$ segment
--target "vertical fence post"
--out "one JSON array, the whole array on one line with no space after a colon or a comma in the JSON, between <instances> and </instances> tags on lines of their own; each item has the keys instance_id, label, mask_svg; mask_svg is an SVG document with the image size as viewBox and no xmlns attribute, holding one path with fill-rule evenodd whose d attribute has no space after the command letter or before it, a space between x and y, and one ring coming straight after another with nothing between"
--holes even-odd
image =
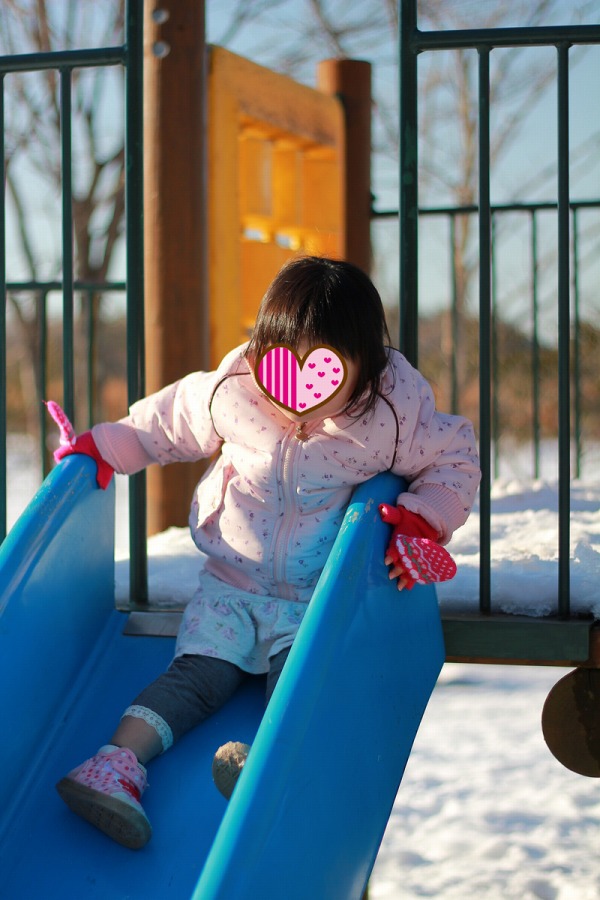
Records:
<instances>
[{"instance_id":1,"label":"vertical fence post","mask_svg":"<svg viewBox=\"0 0 600 900\"><path fill-rule=\"evenodd\" d=\"M126 39L127 43L125 141L126 165L125 200L127 239L127 357L128 403L133 403L145 394L144 311L144 232L143 187L143 4L129 0L126 12ZM148 601L146 523L146 472L141 472L129 478L130 558L130 593L132 601L143 605Z\"/></svg>"},{"instance_id":2,"label":"vertical fence post","mask_svg":"<svg viewBox=\"0 0 600 900\"><path fill-rule=\"evenodd\" d=\"M61 151L62 191L62 253L63 313L63 405L67 415L75 425L74 359L74 301L73 242L72 187L72 69L66 68L60 70Z\"/></svg>"},{"instance_id":3,"label":"vertical fence post","mask_svg":"<svg viewBox=\"0 0 600 900\"><path fill-rule=\"evenodd\" d=\"M575 205L572 214L573 240L572 238L573 254L573 370L574 394L574 407L573 411L574 425L575 458L574 462L576 479L581 477L582 459L582 387L581 383L582 371L580 350L581 346L580 299L579 268L579 224L578 209Z\"/></svg>"},{"instance_id":4,"label":"vertical fence post","mask_svg":"<svg viewBox=\"0 0 600 900\"><path fill-rule=\"evenodd\" d=\"M399 119L400 123L399 146L399 287L400 325L399 348L414 366L418 365L418 143L417 74L417 56L411 42L417 28L417 0L402 0L399 12Z\"/></svg>"},{"instance_id":5,"label":"vertical fence post","mask_svg":"<svg viewBox=\"0 0 600 900\"><path fill-rule=\"evenodd\" d=\"M489 48L479 48L479 255L480 361L480 452L482 476L480 490L480 611L488 614L491 610L491 462L490 456L491 436L491 335L492 331L491 310L491 215L490 192L490 119Z\"/></svg>"},{"instance_id":6,"label":"vertical fence post","mask_svg":"<svg viewBox=\"0 0 600 900\"><path fill-rule=\"evenodd\" d=\"M538 274L538 243L537 218L535 210L531 210L530 216L531 228L531 303L532 325L532 402L534 473L536 479L540 478L540 392L539 388L540 368L539 321Z\"/></svg>"},{"instance_id":7,"label":"vertical fence post","mask_svg":"<svg viewBox=\"0 0 600 900\"><path fill-rule=\"evenodd\" d=\"M491 362L491 396L492 400L491 415L491 435L493 447L493 468L494 478L499 478L500 456L500 443L502 430L501 423L499 347L498 320L498 270L496 254L497 249L496 242L496 217L492 212L491 219L491 338L490 342Z\"/></svg>"},{"instance_id":8,"label":"vertical fence post","mask_svg":"<svg viewBox=\"0 0 600 900\"><path fill-rule=\"evenodd\" d=\"M457 252L456 239L456 214L450 214L450 248L451 270L451 351L450 361L451 379L451 395L450 410L452 414L457 414L459 409L459 393L458 360L456 350L459 338L460 317L458 311L458 293L456 259Z\"/></svg>"},{"instance_id":9,"label":"vertical fence post","mask_svg":"<svg viewBox=\"0 0 600 900\"><path fill-rule=\"evenodd\" d=\"M4 128L4 74L0 78L0 163L1 167L0 194L0 347L0 543L5 539L7 526L7 373L6 350L6 227L5 200L5 168L6 164L5 155Z\"/></svg>"},{"instance_id":10,"label":"vertical fence post","mask_svg":"<svg viewBox=\"0 0 600 900\"><path fill-rule=\"evenodd\" d=\"M39 350L38 373L38 382L36 386L38 397L45 398L47 394L46 390L48 361L48 323L47 310L48 288L42 288L37 296L38 312L38 342ZM43 478L47 476L49 469L49 454L47 450L47 416L45 406L40 403L39 414L39 424L40 438L39 442L42 472Z\"/></svg>"},{"instance_id":11,"label":"vertical fence post","mask_svg":"<svg viewBox=\"0 0 600 900\"><path fill-rule=\"evenodd\" d=\"M82 298L85 305L86 323L86 419L87 427L91 428L95 421L94 410L95 391L94 378L95 323L94 308L94 293L93 289L88 287L80 292Z\"/></svg>"},{"instance_id":12,"label":"vertical fence post","mask_svg":"<svg viewBox=\"0 0 600 900\"><path fill-rule=\"evenodd\" d=\"M559 603L559 616L566 617L570 614L570 507L571 403L570 342L571 338L569 258L570 254L569 157L569 44L561 43L558 47L558 275L558 355L559 473L559 537L558 541L559 569L558 573Z\"/></svg>"}]
</instances>

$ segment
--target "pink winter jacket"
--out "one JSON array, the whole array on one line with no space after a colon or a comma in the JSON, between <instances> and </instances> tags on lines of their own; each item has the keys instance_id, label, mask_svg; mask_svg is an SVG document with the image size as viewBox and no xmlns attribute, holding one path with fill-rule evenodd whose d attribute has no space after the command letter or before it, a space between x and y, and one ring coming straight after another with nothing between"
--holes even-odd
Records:
<instances>
[{"instance_id":1,"label":"pink winter jacket","mask_svg":"<svg viewBox=\"0 0 600 900\"><path fill-rule=\"evenodd\" d=\"M436 412L431 387L398 351L391 351L375 410L356 419L344 413L322 420L316 419L305 425L306 441L296 438L296 426L259 389L241 346L227 355L216 371L194 373L131 406L130 415L117 423L94 426L93 435L102 456L121 474L132 474L149 464L194 461L220 452L194 492L189 522L194 542L209 557L207 569L231 584L248 591L295 599L314 587L330 551L354 487L379 472L389 469L405 478L410 487L398 497L399 504L423 516L439 533L440 543L448 543L454 530L468 519L480 478L474 430L468 419Z\"/></svg>"}]
</instances>

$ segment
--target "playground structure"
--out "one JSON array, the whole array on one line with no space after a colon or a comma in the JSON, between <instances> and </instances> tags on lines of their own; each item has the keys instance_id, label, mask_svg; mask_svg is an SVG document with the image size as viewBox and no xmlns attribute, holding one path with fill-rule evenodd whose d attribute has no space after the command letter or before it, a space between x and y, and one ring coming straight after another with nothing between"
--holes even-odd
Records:
<instances>
[{"instance_id":1,"label":"playground structure","mask_svg":"<svg viewBox=\"0 0 600 900\"><path fill-rule=\"evenodd\" d=\"M400 209L401 349L415 363L418 345L416 104L418 54L438 49L476 47L480 57L480 442L484 474L481 491L481 588L479 613L444 618L445 659L468 661L568 665L597 670L600 666L595 623L570 616L569 589L570 408L569 408L569 333L568 47L578 43L600 43L600 27L502 29L488 32L420 33L412 1L401 3L400 60L402 69ZM142 25L137 4L129 4L127 44L88 58L88 64L124 65L127 71L128 230L127 292L130 402L188 370L208 366L246 336L263 289L285 258L300 250L340 254L368 268L368 70L323 63L320 76L321 91L311 91L217 47L207 50L209 83L185 76L191 55L160 58L146 51L146 84L148 93L168 91L170 78L186 93L183 109L205 104L208 132L191 127L191 148L175 130L168 103L151 105L145 112L146 162L145 208L140 174L142 171ZM489 55L495 47L548 44L557 46L559 73L559 313L562 337L560 345L560 570L555 614L545 619L501 616L494 611L490 587L491 422L490 359L491 209L489 179ZM101 671L136 665L142 674L168 661L170 641L151 635L165 632L161 616L147 608L145 476L135 476L129 493L132 511L130 630L140 624L144 637L122 635L125 617L113 611L110 592L111 501L90 487L93 478L85 465L73 463L52 474L23 520L6 541L0 614L12 638L41 604L40 584L52 580L64 628L56 647L69 647L81 624L96 649ZM148 478L149 517L153 531L176 523L180 513L167 504L172 495L186 508L196 473L179 466ZM57 696L70 682L69 713L81 722L80 692L98 702L98 683L84 684L89 670L80 670L81 659L49 660ZM90 518L102 523L103 543L94 551L80 547L79 560L86 558L86 578L98 587L98 598L81 597L82 574L67 582L71 553L57 565L74 533L84 533ZM13 720L33 769L17 798L31 787L37 795L58 772L57 755L43 759L34 750L37 737ZM250 741L262 715L257 697L240 698L208 736L213 750L221 733L228 739L231 717L244 722ZM86 52L27 62L40 68L60 67L66 96L71 66L86 64ZM340 896L360 896L377 849L372 842L354 855L361 871L349 892ZM176 41L176 22L146 21L146 46ZM231 850L231 831L214 838L223 809L211 798L210 835L203 837L202 861L207 858L213 838ZM73 415L72 335L65 331L65 408ZM76 284L71 270L64 269L64 310L72 310ZM192 29L190 38L203 48L199 3L185 24ZM168 167L152 137L163 130L171 139ZM13 805L3 820L4 853L7 859L15 848L9 834ZM238 828L236 810L253 801L240 796L227 812L227 828ZM394 682L399 704L408 673L397 670ZM195 886L200 875L196 870L186 886L198 892L190 896L214 896ZM15 880L28 868L22 853L16 853ZM26 812L18 819L14 842L29 826ZM177 305L168 305L174 280L181 279ZM65 603L65 592L86 602L85 610ZM342 847L337 878L352 854ZM66 249L73 240L67 219L62 240ZM184 227L173 233L174 205ZM70 208L70 185L65 182L63 208ZM55 553L35 555L45 540ZM353 186L353 216L348 215L349 184ZM381 813L395 790L388 782ZM398 761L392 767L397 788L402 768ZM69 509L59 500L69 483ZM247 700L248 720L241 718L242 699ZM184 751L191 756L200 751L191 742ZM343 96L356 90L356 107ZM181 243L181 233L190 226L190 239ZM146 233L142 234L142 207L146 214ZM48 715L60 707L42 704ZM29 697L36 715L44 710ZM55 812L44 810L46 826ZM386 736L383 746L389 748L395 737Z\"/></svg>"}]
</instances>

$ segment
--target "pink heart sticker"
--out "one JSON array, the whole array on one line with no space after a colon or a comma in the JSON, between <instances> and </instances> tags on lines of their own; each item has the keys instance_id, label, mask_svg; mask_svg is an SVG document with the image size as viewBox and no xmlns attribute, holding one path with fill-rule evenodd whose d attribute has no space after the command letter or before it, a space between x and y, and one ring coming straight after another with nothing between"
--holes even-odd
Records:
<instances>
[{"instance_id":1,"label":"pink heart sticker","mask_svg":"<svg viewBox=\"0 0 600 900\"><path fill-rule=\"evenodd\" d=\"M342 389L347 377L347 369L344 359L332 348L326 345L319 345L310 349L302 358L289 346L281 344L270 347L259 359L255 367L255 376L258 384L268 397L278 405L294 413L305 412L318 408L333 398ZM312 392L314 386L314 375L308 375L308 370L316 369L320 378L336 373L344 372L340 379L328 377L319 387L319 392Z\"/></svg>"}]
</instances>

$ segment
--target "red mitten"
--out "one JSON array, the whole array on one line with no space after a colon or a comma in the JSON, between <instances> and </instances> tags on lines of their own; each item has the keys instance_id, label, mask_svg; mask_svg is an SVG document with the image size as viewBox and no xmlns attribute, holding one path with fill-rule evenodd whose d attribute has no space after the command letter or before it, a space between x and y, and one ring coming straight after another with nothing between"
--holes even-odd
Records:
<instances>
[{"instance_id":1,"label":"red mitten","mask_svg":"<svg viewBox=\"0 0 600 900\"><path fill-rule=\"evenodd\" d=\"M401 571L398 577L406 582L405 587L409 590L416 584L426 584L450 580L456 573L456 564L448 552L437 543L438 534L423 517L402 507L393 507L382 503L379 507L382 520L395 526L385 555L386 563Z\"/></svg>"},{"instance_id":2,"label":"red mitten","mask_svg":"<svg viewBox=\"0 0 600 900\"><path fill-rule=\"evenodd\" d=\"M50 414L59 427L60 431L60 446L54 453L54 458L57 463L66 456L73 454L84 454L94 459L97 465L97 474L96 478L98 486L104 490L108 487L115 471L101 456L90 430L80 435L76 435L68 418L60 406L53 401L48 401L46 405Z\"/></svg>"}]
</instances>

